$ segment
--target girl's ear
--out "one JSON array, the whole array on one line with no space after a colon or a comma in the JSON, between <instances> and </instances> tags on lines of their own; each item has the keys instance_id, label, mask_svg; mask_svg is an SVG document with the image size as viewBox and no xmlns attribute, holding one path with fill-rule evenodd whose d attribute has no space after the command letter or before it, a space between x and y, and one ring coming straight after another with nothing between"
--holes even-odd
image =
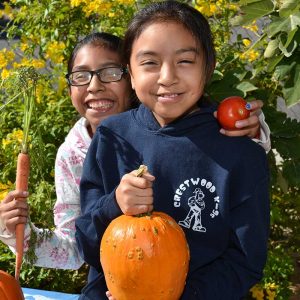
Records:
<instances>
[{"instance_id":1,"label":"girl's ear","mask_svg":"<svg viewBox=\"0 0 300 300\"><path fill-rule=\"evenodd\" d=\"M134 83L134 79L132 75L132 71L131 70L130 65L127 64L127 69L130 76L131 85L133 90L135 89Z\"/></svg>"}]
</instances>

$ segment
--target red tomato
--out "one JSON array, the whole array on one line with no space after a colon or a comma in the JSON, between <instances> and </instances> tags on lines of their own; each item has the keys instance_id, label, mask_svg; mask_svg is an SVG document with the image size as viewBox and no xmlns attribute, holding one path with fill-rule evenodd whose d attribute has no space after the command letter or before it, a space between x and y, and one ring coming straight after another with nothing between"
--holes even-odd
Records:
<instances>
[{"instance_id":1,"label":"red tomato","mask_svg":"<svg viewBox=\"0 0 300 300\"><path fill-rule=\"evenodd\" d=\"M224 129L229 130L236 130L235 123L236 121L245 119L249 117L250 115L250 111L246 109L246 105L247 103L242 97L236 96L233 96L226 98L219 104L217 112L217 118L220 124Z\"/></svg>"}]
</instances>

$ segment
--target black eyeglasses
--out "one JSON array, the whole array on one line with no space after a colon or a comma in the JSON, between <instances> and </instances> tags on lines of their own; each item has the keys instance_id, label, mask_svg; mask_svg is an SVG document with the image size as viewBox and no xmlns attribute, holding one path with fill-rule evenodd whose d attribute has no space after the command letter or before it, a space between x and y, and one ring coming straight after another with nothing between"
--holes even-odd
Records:
<instances>
[{"instance_id":1,"label":"black eyeglasses","mask_svg":"<svg viewBox=\"0 0 300 300\"><path fill-rule=\"evenodd\" d=\"M123 75L127 73L127 69L122 67L106 67L108 68L104 68L93 71L87 71L85 70L72 72L68 74L65 76L69 84L70 85L75 86L79 86L88 85L91 81L94 75L96 74L98 79L102 82L105 83L120 81Z\"/></svg>"}]
</instances>

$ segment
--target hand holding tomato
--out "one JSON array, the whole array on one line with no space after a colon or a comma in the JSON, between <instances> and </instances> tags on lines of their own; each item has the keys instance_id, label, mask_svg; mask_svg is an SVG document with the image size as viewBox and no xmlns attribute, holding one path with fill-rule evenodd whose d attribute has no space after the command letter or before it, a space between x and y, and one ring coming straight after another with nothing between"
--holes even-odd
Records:
<instances>
[{"instance_id":1,"label":"hand holding tomato","mask_svg":"<svg viewBox=\"0 0 300 300\"><path fill-rule=\"evenodd\" d=\"M215 115L218 119L222 128L219 132L228 136L248 136L252 138L258 137L260 132L260 122L258 116L264 103L260 100L254 100L247 103L243 98L236 96L226 98L231 100L229 101L225 101L226 105L220 104L217 112L215 112ZM233 105L235 112L228 112L229 104ZM222 119L224 121L219 121ZM238 111L236 110L241 109Z\"/></svg>"}]
</instances>

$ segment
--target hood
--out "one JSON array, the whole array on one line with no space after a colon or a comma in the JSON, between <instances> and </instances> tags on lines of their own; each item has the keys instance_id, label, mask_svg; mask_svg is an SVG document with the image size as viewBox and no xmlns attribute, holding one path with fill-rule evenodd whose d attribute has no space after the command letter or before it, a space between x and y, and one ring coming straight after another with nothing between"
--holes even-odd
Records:
<instances>
[{"instance_id":1,"label":"hood","mask_svg":"<svg viewBox=\"0 0 300 300\"><path fill-rule=\"evenodd\" d=\"M216 110L214 105L207 106L203 105L203 106L199 105L200 109L194 112L177 119L162 128L159 123L158 123L151 110L142 104L141 104L138 109L132 111L134 117L139 125L150 131L154 131L161 134L171 135L175 136L184 134L198 127L209 126L213 125L218 126L217 119L213 116L213 112Z\"/></svg>"}]
</instances>

